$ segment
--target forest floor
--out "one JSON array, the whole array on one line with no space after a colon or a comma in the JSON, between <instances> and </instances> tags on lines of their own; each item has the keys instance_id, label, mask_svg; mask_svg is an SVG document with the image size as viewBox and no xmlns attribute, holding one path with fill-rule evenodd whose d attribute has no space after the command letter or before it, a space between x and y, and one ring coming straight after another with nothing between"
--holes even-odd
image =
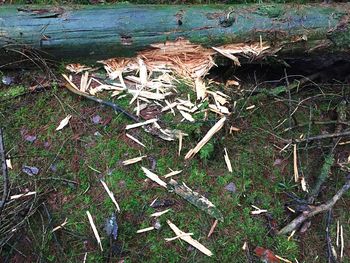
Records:
<instances>
[{"instance_id":1,"label":"forest floor","mask_svg":"<svg viewBox=\"0 0 350 263\"><path fill-rule=\"evenodd\" d=\"M126 137L125 126L131 123L127 118L105 106L79 97L61 86L57 80L50 80L49 85L33 92L27 89L44 79L43 73L36 71L1 71L1 78L12 83L0 83L0 126L4 128L4 141L14 169L8 169L13 192L39 191L36 211L2 249L1 262L83 262L85 257L87 262L258 262L259 247L271 250L274 254L294 262L327 262L326 228L327 222L327 213L322 213L311 219L311 226L302 233L298 231L290 238L286 235L275 234L296 216L286 205L292 193L301 198L307 197L300 184L294 181L294 145L287 146L286 140L333 133L336 126L338 104L349 96L348 81L329 78L318 83L310 83L296 91L276 96L251 93L257 86L268 89L280 85L286 85L284 69L258 65L246 67L233 71L227 67L212 71L210 75L221 80L226 74L238 75L242 82L240 89L220 85L216 88L230 95L232 104L236 101L235 108L224 126L195 157L184 161L184 154L195 145L216 122L181 122L168 112L160 117L171 126L190 134L184 139L181 155L178 155L179 141L166 142L139 129L134 135L147 146L143 147ZM316 205L330 199L344 183L346 175L343 168L348 166L350 150L345 137L333 148L333 139L328 139L296 144L299 172L304 176L308 188L312 188L320 172L326 156L333 150L335 160L329 178L322 187ZM223 214L224 222L219 222L211 236L207 237L215 219L175 194L168 191L148 179L141 170L141 166L147 167L160 176L174 170L182 170L174 179L185 182L187 186L209 199ZM348 238L350 231L348 210L350 193L346 193L332 210L331 237L338 254L340 248L335 246L337 220L342 225L345 241L344 262L349 262L350 248ZM193 237L214 253L214 257L209 258L182 240L167 242L163 238L174 237L166 222L168 218L183 231L193 233ZM116 241L107 236L105 229L106 222L115 211L115 206L100 182L101 178L106 182L119 204L121 212L117 213L118 237ZM91 213L102 240L103 252L98 246L86 214L87 209ZM184 97L195 96L193 89L180 82L177 88ZM124 160L143 155L148 155L141 162L127 166L121 165ZM72 116L67 126L59 131L55 131L61 120L69 114ZM233 170L229 173L224 158L224 147L228 151ZM114 101L130 112L129 97ZM156 223L161 225L160 229L138 234L137 230L152 226ZM168 207L153 208L149 205L156 199L167 203ZM168 208L169 212L155 220L149 215ZM24 165L39 169L37 174L31 174L23 170ZM254 216L252 205L268 211ZM53 233L53 228L63 223L67 218L67 224ZM288 74L296 76L298 69L289 69ZM230 131L231 126L238 128ZM244 244L249 246L243 251Z\"/></svg>"}]
</instances>

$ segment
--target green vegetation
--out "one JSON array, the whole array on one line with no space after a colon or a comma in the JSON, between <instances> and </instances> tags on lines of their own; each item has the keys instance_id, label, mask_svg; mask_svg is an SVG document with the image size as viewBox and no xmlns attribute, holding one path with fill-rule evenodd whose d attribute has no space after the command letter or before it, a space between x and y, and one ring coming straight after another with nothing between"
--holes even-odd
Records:
<instances>
[{"instance_id":1,"label":"green vegetation","mask_svg":"<svg viewBox=\"0 0 350 263\"><path fill-rule=\"evenodd\" d=\"M245 262L246 256L242 249L243 243L247 242L252 250L257 246L269 248L277 254L290 260L299 259L301 254L305 256L302 262L313 262L316 256L325 257L321 241L314 241L323 238L324 223L313 226L313 231L307 233L307 245L302 252L297 237L288 240L285 236L278 237L271 235L265 215L251 215L252 205L267 210L279 228L288 220L283 206L286 200L285 192L294 192L302 195L300 187L293 182L293 173L290 150L280 152L281 145L275 137L288 135L282 130L288 127L288 122L276 129L278 122L286 116L287 110L283 102L272 101L271 96L258 101L251 100L257 107L255 111L244 110L239 118L230 120L230 124L241 128L240 132L231 134L223 130L208 143L193 160L184 162L183 155L195 145L212 123L180 123L168 113L162 119L176 128L180 128L190 135L185 139L181 157L177 155L177 142L164 142L141 131L135 135L147 145L147 149L141 148L124 136L124 126L130 122L119 114L115 114L109 109L81 99L63 89L56 87L37 94L30 94L8 100L0 105L1 124L5 129L6 147L12 151L14 169L10 171L12 182L31 179L31 188L36 184L52 190L45 196L52 220L51 227L61 224L67 217L68 223L64 229L53 233L48 229L42 230L42 221L47 223L48 219L43 210L28 221L32 229L26 233L36 251L45 262L56 262L57 258L69 262L81 262L87 252L87 262L101 262L109 256L111 243L104 230L105 221L115 211L115 207L100 183L103 178L121 206L121 212L118 216L119 236L116 244L118 252L112 257L127 262L213 262L197 251L192 249L184 242L177 241L165 242L164 238L175 236L166 223L167 217L184 231L193 233L193 237L214 252L214 261L231 262L234 254L235 262ZM185 182L190 188L204 195L220 209L224 216L224 223L219 223L211 238L206 238L214 219L175 194L169 192L146 179L140 167L151 167L155 161L155 173L162 175L169 172L169 168L184 171L173 179ZM176 204L168 215L160 217L161 229L137 235L136 230L150 226L155 222L148 216L161 209L153 209L149 205L155 198L175 200ZM96 243L86 215L87 209L91 213L102 239L104 252L100 252ZM23 164L40 167L40 175L29 178L20 171ZM330 108L327 100L312 108L313 118L319 118ZM149 155L140 163L124 167L120 162L141 155ZM228 173L223 156L223 146L228 149L234 172ZM68 113L73 115L69 125L61 131L54 131L58 124ZM343 222L346 231L350 230L345 223L347 219L346 211L339 206L335 210L337 218ZM295 116L301 123L309 119L309 108L301 108ZM24 130L38 137L34 144L24 140L20 131ZM107 124L92 124L91 117L98 114L104 120L111 119ZM291 131L294 138L310 129L307 125ZM232 193L224 189L231 181L236 185L236 192ZM322 157L315 156L320 152L309 150L309 158L322 161ZM18 88L2 89L2 94L14 94ZM341 181L330 187L329 196L341 185ZM316 134L320 132L320 127L314 126L310 131ZM278 158L284 161L284 165L273 165ZM117 102L128 108L127 100ZM312 174L306 174L307 180L312 183ZM237 108L243 107L243 101L239 101ZM179 90L189 88L181 84ZM50 169L50 165L55 165L55 172ZM12 250L6 247L5 254ZM304 251L313 250L309 255ZM323 220L321 215L316 220Z\"/></svg>"}]
</instances>

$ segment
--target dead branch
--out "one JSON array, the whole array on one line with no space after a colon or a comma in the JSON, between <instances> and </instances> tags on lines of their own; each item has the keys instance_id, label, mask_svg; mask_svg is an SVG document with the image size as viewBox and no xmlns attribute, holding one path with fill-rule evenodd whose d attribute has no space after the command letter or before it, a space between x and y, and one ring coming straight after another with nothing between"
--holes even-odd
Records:
<instances>
[{"instance_id":1,"label":"dead branch","mask_svg":"<svg viewBox=\"0 0 350 263\"><path fill-rule=\"evenodd\" d=\"M327 214L327 220L326 233L327 251L328 263L336 263L338 262L336 258L334 247L333 247L331 238L330 227L332 219L332 209L330 209Z\"/></svg>"},{"instance_id":2,"label":"dead branch","mask_svg":"<svg viewBox=\"0 0 350 263\"><path fill-rule=\"evenodd\" d=\"M3 130L4 129L0 128L0 157L2 165L3 184L3 193L2 200L0 204L0 216L5 205L8 194L9 182L8 171L6 161L6 155L3 137Z\"/></svg>"},{"instance_id":3,"label":"dead branch","mask_svg":"<svg viewBox=\"0 0 350 263\"><path fill-rule=\"evenodd\" d=\"M332 208L335 204L350 187L350 175L348 175L346 183L343 186L330 200L325 203L318 206L309 206L310 210L309 211L305 211L286 226L279 231L277 235L281 235L286 234L291 232L297 228L306 220L316 215L325 211L327 211Z\"/></svg>"},{"instance_id":4,"label":"dead branch","mask_svg":"<svg viewBox=\"0 0 350 263\"><path fill-rule=\"evenodd\" d=\"M345 132L340 132L328 134L317 135L317 136L300 139L290 140L286 140L290 143L294 142L298 143L317 140L327 139L332 138L336 138L341 137L350 136L350 131L343 131Z\"/></svg>"}]
</instances>

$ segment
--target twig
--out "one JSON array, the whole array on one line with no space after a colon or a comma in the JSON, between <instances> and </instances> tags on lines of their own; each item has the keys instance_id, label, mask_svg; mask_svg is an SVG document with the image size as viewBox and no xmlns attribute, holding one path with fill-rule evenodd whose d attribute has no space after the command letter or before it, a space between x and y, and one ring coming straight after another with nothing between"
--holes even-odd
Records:
<instances>
[{"instance_id":1,"label":"twig","mask_svg":"<svg viewBox=\"0 0 350 263\"><path fill-rule=\"evenodd\" d=\"M332 209L330 209L327 214L327 220L326 233L327 251L328 263L335 263L339 262L336 259L336 255L334 255L334 248L332 244L331 236L330 231L330 227L332 219Z\"/></svg>"},{"instance_id":2,"label":"twig","mask_svg":"<svg viewBox=\"0 0 350 263\"><path fill-rule=\"evenodd\" d=\"M286 226L279 231L278 234L281 235L286 234L291 232L298 227L306 220L316 215L325 211L327 211L332 208L335 204L350 187L350 175L349 175L346 182L343 186L330 200L325 203L318 206L310 206L309 205L310 209L309 211L305 211Z\"/></svg>"},{"instance_id":3,"label":"twig","mask_svg":"<svg viewBox=\"0 0 350 263\"><path fill-rule=\"evenodd\" d=\"M2 200L0 206L0 216L1 214L3 209L5 205L8 194L9 184L8 169L7 171L6 156L5 147L3 137L3 128L0 127L0 155L2 166L3 184L3 193Z\"/></svg>"},{"instance_id":4,"label":"twig","mask_svg":"<svg viewBox=\"0 0 350 263\"><path fill-rule=\"evenodd\" d=\"M308 203L313 203L319 194L321 187L328 177L329 174L332 166L334 162L334 157L332 153L325 157L325 160L323 165L321 169L320 175L318 176L317 181L314 187L310 192L310 194L308 198Z\"/></svg>"},{"instance_id":5,"label":"twig","mask_svg":"<svg viewBox=\"0 0 350 263\"><path fill-rule=\"evenodd\" d=\"M350 131L344 131L346 132L342 132L327 134L317 135L317 136L300 139L290 140L288 140L286 141L290 143L293 142L293 141L299 143L308 141L308 142L316 140L320 140L325 139L334 138L346 136L350 136Z\"/></svg>"}]
</instances>

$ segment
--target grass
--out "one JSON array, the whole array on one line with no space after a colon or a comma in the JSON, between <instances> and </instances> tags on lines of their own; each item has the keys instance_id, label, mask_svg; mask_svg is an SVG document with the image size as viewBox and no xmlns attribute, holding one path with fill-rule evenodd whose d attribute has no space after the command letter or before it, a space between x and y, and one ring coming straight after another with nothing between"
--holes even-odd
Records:
<instances>
[{"instance_id":1,"label":"grass","mask_svg":"<svg viewBox=\"0 0 350 263\"><path fill-rule=\"evenodd\" d=\"M112 258L129 262L232 262L233 255L236 262L246 262L246 254L241 248L246 241L252 250L257 246L269 248L277 254L292 260L296 258L301 262L324 262L325 252L322 241L324 237L324 221L322 215L314 219L321 223L312 226L312 230L306 234L306 241L299 236L289 239L270 235L266 216L251 216L252 205L267 209L280 228L290 219L284 207L287 191L301 194L300 187L293 182L292 156L290 150L281 154L276 145L282 146L275 136L269 133L286 114L287 110L281 102L273 102L267 97L256 104L258 108L254 111L244 111L239 119L230 119L231 123L241 128L241 131L232 135L225 131L220 132L193 160L184 161L183 156L203 135L211 125L207 123L176 125L176 119L167 114L163 119L191 135L185 141L181 157L177 156L177 142L165 143L141 131L135 135L147 145L147 149L141 148L123 135L123 127L130 122L109 109L81 99L60 88L53 88L39 94L30 94L6 101L0 105L1 124L5 129L6 148L11 149L14 167L9 173L13 181L30 181L32 186L39 184L50 188L46 202L52 222L42 210L28 221L33 231L25 231L24 236L33 242L33 258L40 258L44 261L55 262L59 259L69 262L81 262L87 252L87 262L101 262L108 258L111 244L104 230L105 221L116 209L98 180L104 179L119 203L122 212L118 214L119 236L115 245L117 252ZM220 208L225 218L224 223L219 223L212 237L206 238L214 219L172 193L167 192L146 179L139 166L151 167L155 159L155 172L161 175L169 172L168 168L184 170L174 179L185 182L192 189L204 195ZM167 217L182 230L193 233L193 237L214 252L214 259L209 259L182 241L165 242L164 238L175 236L165 222ZM176 202L168 216L160 217L161 229L137 235L136 230L153 225L155 221L148 216L157 210L148 205L155 199L171 199ZM104 252L99 251L86 216L87 209L92 214L103 243ZM335 218L344 223L344 231L348 233L346 209L341 205L334 208ZM20 172L23 164L40 167L40 174L32 179ZM120 162L139 155L149 155L141 163L125 167ZM58 124L68 113L73 115L70 125L61 131L54 131ZM223 158L223 147L227 147L234 171L228 173ZM327 200L343 182L340 176L332 178L336 183L322 199ZM23 129L38 136L33 144L23 140L21 133ZM91 117L97 113L104 120L112 117L108 125L92 124ZM309 108L301 108L295 117L302 122L308 120ZM312 110L314 117L318 118L327 110L326 104ZM65 228L52 234L49 229L62 223L68 217L68 223ZM232 181L238 190L234 193L228 192L223 188ZM307 126L291 132L294 137L306 132ZM285 160L286 166L273 166L274 161L279 158ZM313 161L320 152L310 150L309 157ZM320 127L316 126L310 131L316 135L321 132ZM10 247L5 247L4 255L12 253ZM279 136L286 136L280 130L274 131ZM55 172L50 170L51 163L57 167ZM3 94L14 92L7 88ZM76 183L68 183L62 179L72 180ZM24 249L19 241L17 249ZM122 105L127 106L126 101L120 101ZM314 167L314 175L319 171ZM43 146L45 142L49 143L48 147ZM179 90L187 88L180 85ZM313 261L317 255L319 260Z\"/></svg>"}]
</instances>

